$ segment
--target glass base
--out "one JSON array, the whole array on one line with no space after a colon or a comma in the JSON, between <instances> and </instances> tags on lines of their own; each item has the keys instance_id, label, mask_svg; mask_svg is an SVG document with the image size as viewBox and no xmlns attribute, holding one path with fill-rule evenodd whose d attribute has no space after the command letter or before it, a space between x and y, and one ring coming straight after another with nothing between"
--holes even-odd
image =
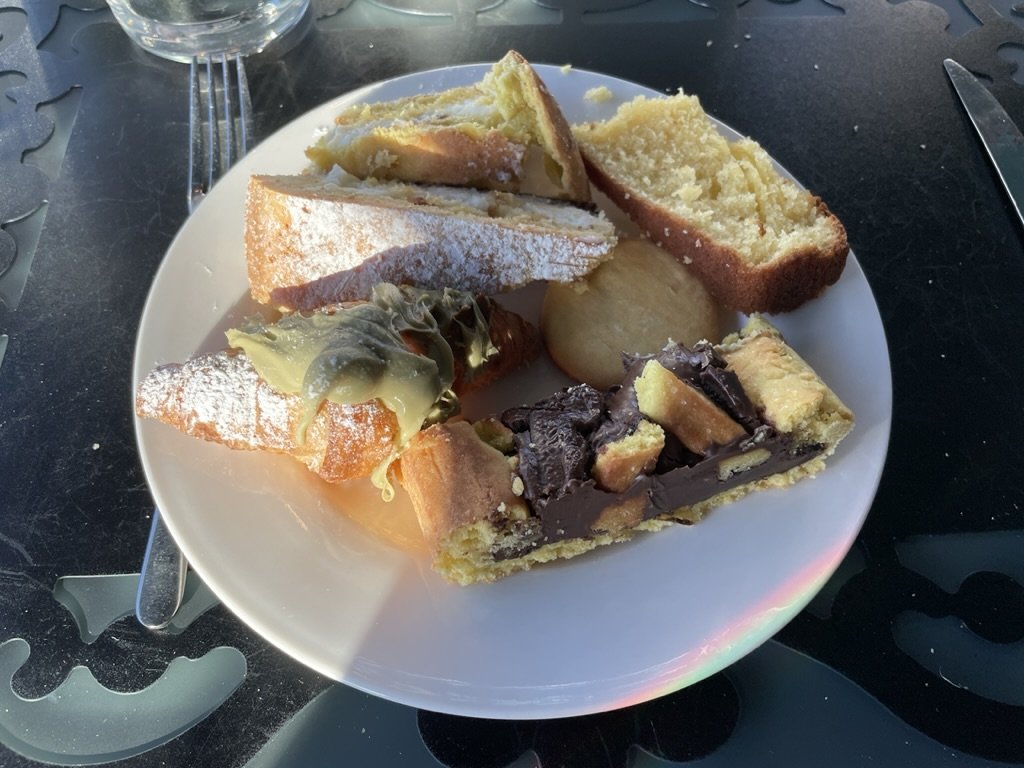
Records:
<instances>
[{"instance_id":1,"label":"glass base","mask_svg":"<svg viewBox=\"0 0 1024 768\"><path fill-rule=\"evenodd\" d=\"M309 0L154 0L108 0L108 4L119 24L133 41L149 52L166 59L188 63L193 58L225 54L231 56L257 53L295 27L309 7Z\"/></svg>"},{"instance_id":2,"label":"glass base","mask_svg":"<svg viewBox=\"0 0 1024 768\"><path fill-rule=\"evenodd\" d=\"M496 7L502 4L505 0L462 0L461 4L458 0L369 0L372 4L382 8L408 14L428 16L450 16L462 9L479 13Z\"/></svg>"}]
</instances>

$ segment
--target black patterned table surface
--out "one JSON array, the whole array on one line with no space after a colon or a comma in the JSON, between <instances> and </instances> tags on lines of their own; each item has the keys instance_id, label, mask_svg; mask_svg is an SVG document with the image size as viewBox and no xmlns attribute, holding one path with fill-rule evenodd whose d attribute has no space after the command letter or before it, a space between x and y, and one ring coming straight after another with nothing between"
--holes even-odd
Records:
<instances>
[{"instance_id":1,"label":"black patterned table surface","mask_svg":"<svg viewBox=\"0 0 1024 768\"><path fill-rule=\"evenodd\" d=\"M777 636L733 666L688 689L627 709L567 720L512 722L476 720L417 711L330 682L277 651L233 617L199 581L190 580L185 607L169 631L147 632L129 615L152 507L134 439L130 395L132 350L144 299L160 259L185 217L187 71L133 49L99 0L4 0L0 5L0 765L242 766L398 765L479 768L509 766L973 766L1024 763L1024 301L1024 234L947 82L941 61L949 55L983 76L1017 122L1024 121L1024 29L1013 5L965 1L811 0L651 0L620 11L584 11L581 3L510 0L477 16L450 2L450 15L411 18L356 0L346 8L324 2L297 46L248 62L259 139L323 100L372 81L453 63L494 60L513 47L534 61L598 70L668 92L679 87L699 95L707 111L757 140L840 215L879 304L892 358L894 411L888 458L875 503L852 550L822 592Z\"/></svg>"}]
</instances>

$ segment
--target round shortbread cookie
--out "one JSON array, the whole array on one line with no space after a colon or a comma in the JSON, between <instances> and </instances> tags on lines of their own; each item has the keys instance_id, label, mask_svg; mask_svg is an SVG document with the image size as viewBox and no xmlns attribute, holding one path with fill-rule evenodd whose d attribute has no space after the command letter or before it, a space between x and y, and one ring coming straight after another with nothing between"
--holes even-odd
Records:
<instances>
[{"instance_id":1,"label":"round shortbread cookie","mask_svg":"<svg viewBox=\"0 0 1024 768\"><path fill-rule=\"evenodd\" d=\"M603 389L620 382L623 375L622 352L647 354L660 350L671 340L691 346L702 338L717 343L721 338L725 313L686 267L650 241L636 238L622 238L613 252L613 256L582 280L572 283L550 283L545 295L541 315L541 328L549 354L560 368L575 379Z\"/></svg>"}]
</instances>

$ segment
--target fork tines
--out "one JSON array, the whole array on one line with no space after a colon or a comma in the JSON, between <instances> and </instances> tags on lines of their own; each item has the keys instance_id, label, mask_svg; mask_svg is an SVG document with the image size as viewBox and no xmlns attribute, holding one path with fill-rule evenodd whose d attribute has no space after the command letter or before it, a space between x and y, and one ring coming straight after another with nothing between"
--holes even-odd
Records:
<instances>
[{"instance_id":1,"label":"fork tines","mask_svg":"<svg viewBox=\"0 0 1024 768\"><path fill-rule=\"evenodd\" d=\"M188 204L190 214L217 180L247 151L250 137L252 107L242 56L219 55L192 59L190 67L190 161L188 191Z\"/></svg>"}]
</instances>

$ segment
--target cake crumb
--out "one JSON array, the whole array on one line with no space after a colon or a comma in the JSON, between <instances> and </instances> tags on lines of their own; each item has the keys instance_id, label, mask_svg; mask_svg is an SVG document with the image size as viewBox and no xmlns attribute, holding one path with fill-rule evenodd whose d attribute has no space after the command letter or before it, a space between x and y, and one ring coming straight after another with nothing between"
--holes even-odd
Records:
<instances>
[{"instance_id":1,"label":"cake crumb","mask_svg":"<svg viewBox=\"0 0 1024 768\"><path fill-rule=\"evenodd\" d=\"M713 43L713 40L709 39L706 43L706 47L711 47Z\"/></svg>"},{"instance_id":2,"label":"cake crumb","mask_svg":"<svg viewBox=\"0 0 1024 768\"><path fill-rule=\"evenodd\" d=\"M100 448L100 444L98 442L94 442L91 447L94 452Z\"/></svg>"},{"instance_id":3,"label":"cake crumb","mask_svg":"<svg viewBox=\"0 0 1024 768\"><path fill-rule=\"evenodd\" d=\"M564 74L568 74L572 69L573 68L571 64L565 64L560 67L560 71Z\"/></svg>"},{"instance_id":4,"label":"cake crumb","mask_svg":"<svg viewBox=\"0 0 1024 768\"><path fill-rule=\"evenodd\" d=\"M612 91L606 85L602 85L587 90L584 95L584 99L587 101L597 103L602 103L610 101L613 97Z\"/></svg>"}]
</instances>

